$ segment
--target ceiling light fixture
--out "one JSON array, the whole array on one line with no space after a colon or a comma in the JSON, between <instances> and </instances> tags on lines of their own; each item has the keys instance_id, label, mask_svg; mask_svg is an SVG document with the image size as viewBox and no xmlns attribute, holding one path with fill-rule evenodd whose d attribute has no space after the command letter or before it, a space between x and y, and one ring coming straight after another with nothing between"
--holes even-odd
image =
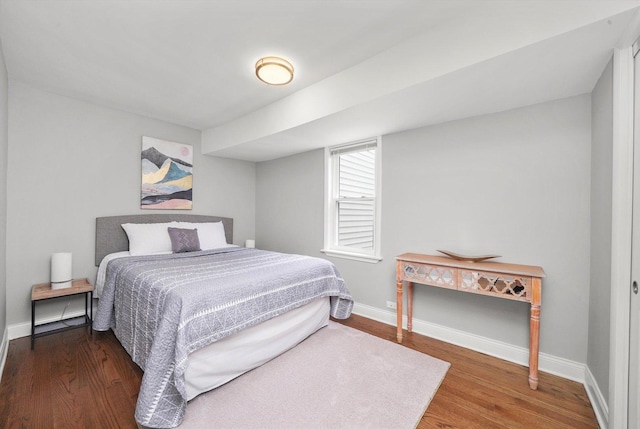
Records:
<instances>
[{"instance_id":1,"label":"ceiling light fixture","mask_svg":"<svg viewBox=\"0 0 640 429\"><path fill-rule=\"evenodd\" d=\"M273 56L265 57L258 60L255 66L255 72L258 79L270 85L285 85L292 81L294 69L290 62L282 58Z\"/></svg>"}]
</instances>

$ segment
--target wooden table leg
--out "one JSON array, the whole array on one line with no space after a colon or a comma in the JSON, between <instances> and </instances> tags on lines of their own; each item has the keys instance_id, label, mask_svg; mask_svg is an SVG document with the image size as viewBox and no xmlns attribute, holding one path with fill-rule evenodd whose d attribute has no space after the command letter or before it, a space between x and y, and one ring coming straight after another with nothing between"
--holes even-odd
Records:
<instances>
[{"instance_id":1,"label":"wooden table leg","mask_svg":"<svg viewBox=\"0 0 640 429\"><path fill-rule=\"evenodd\" d=\"M531 389L536 390L538 386L538 364L539 346L540 324L541 291L541 278L532 278L532 296L530 322L530 345L529 368L529 384Z\"/></svg>"},{"instance_id":2,"label":"wooden table leg","mask_svg":"<svg viewBox=\"0 0 640 429\"><path fill-rule=\"evenodd\" d=\"M408 318L407 329L408 332L412 332L412 323L413 301L413 282L407 282L407 314Z\"/></svg>"},{"instance_id":3,"label":"wooden table leg","mask_svg":"<svg viewBox=\"0 0 640 429\"><path fill-rule=\"evenodd\" d=\"M403 284L400 279L397 283L397 300L396 304L397 308L397 341L398 343L402 342L403 333L402 330L402 304L403 288Z\"/></svg>"}]
</instances>

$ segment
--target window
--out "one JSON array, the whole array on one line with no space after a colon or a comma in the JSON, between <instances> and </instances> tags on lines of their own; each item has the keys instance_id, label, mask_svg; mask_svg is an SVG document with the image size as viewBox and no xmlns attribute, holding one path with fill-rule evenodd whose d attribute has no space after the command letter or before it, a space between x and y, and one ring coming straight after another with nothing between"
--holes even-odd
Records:
<instances>
[{"instance_id":1,"label":"window","mask_svg":"<svg viewBox=\"0 0 640 429\"><path fill-rule=\"evenodd\" d=\"M380 139L378 138L350 144L327 148L325 152L326 197L325 202L325 247L322 251L329 255L369 262L376 262L380 260L380 152L381 148Z\"/></svg>"}]
</instances>

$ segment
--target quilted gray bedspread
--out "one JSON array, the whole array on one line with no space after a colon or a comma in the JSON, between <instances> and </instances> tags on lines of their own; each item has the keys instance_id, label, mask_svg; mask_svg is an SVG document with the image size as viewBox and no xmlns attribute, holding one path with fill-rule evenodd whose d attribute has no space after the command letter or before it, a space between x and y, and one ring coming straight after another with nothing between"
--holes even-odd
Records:
<instances>
[{"instance_id":1,"label":"quilted gray bedspread","mask_svg":"<svg viewBox=\"0 0 640 429\"><path fill-rule=\"evenodd\" d=\"M331 297L331 315L336 318L348 318L354 303L336 267L324 259L234 247L217 250L167 255L128 257L109 262L105 284L93 325L95 330L113 330L134 361L144 370L135 416L138 423L147 427L170 428L181 424L186 408L184 375L188 354L216 341L322 297Z\"/></svg>"}]
</instances>

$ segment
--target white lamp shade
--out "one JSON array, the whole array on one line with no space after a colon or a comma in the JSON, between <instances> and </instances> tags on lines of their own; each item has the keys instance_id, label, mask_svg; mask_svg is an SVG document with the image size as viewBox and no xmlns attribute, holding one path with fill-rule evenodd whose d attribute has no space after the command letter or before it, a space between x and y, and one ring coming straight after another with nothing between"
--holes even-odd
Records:
<instances>
[{"instance_id":1,"label":"white lamp shade","mask_svg":"<svg viewBox=\"0 0 640 429\"><path fill-rule=\"evenodd\" d=\"M51 286L53 290L71 287L72 283L72 253L53 253L51 260Z\"/></svg>"}]
</instances>

